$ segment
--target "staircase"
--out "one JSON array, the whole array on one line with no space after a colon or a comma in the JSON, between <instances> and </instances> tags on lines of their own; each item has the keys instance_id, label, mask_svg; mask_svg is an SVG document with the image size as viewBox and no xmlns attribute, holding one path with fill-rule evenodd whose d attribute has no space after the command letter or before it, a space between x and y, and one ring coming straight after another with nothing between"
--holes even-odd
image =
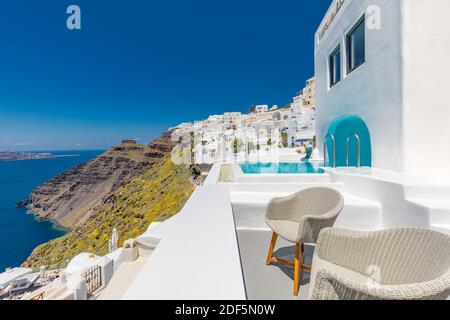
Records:
<instances>
[{"instance_id":1,"label":"staircase","mask_svg":"<svg viewBox=\"0 0 450 320\"><path fill-rule=\"evenodd\" d=\"M230 190L236 226L239 229L267 229L264 216L266 207L271 198L285 196L312 187L327 187L335 189L344 195L345 203L344 210L336 222L336 227L348 228L360 230L376 230L388 228L431 228L443 232L450 233L450 181L434 178L409 175L382 169L364 167L362 168L347 167L343 168L325 168L326 173L322 175L244 175L233 183L225 184Z\"/></svg>"},{"instance_id":2,"label":"staircase","mask_svg":"<svg viewBox=\"0 0 450 320\"><path fill-rule=\"evenodd\" d=\"M339 168L337 169L327 170L334 181L338 181L345 184L347 192L382 204L384 213L383 222L385 228L400 227L410 227L431 228L446 233L450 233L450 182L445 179L441 179L409 175L393 172L387 170L362 168L357 175L358 170L354 168Z\"/></svg>"},{"instance_id":3,"label":"staircase","mask_svg":"<svg viewBox=\"0 0 450 320\"><path fill-rule=\"evenodd\" d=\"M316 175L275 176L266 176L266 181L258 182L240 182L227 185L230 191L236 227L237 229L256 230L269 230L265 222L265 210L270 199L277 197L283 197L308 188L317 187L326 187L335 189L343 194L345 203L344 210L341 214L336 222L337 227L349 228L361 230L376 230L382 228L382 209L379 203L372 201L346 193L344 183L333 181L330 175L326 174L320 176ZM255 176L249 178L261 180ZM285 182L280 182L284 179L287 178Z\"/></svg>"},{"instance_id":4,"label":"staircase","mask_svg":"<svg viewBox=\"0 0 450 320\"><path fill-rule=\"evenodd\" d=\"M442 186L430 186L426 188L422 186L415 188L409 188L406 192L406 201L415 205L427 213L430 225L433 229L450 234L450 186L440 185Z\"/></svg>"}]
</instances>

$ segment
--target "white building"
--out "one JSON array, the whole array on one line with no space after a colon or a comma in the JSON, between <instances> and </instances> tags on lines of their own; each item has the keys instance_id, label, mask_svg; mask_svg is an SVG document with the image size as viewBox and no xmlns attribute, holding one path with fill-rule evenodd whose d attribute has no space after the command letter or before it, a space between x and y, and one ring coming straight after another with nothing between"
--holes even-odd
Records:
<instances>
[{"instance_id":1,"label":"white building","mask_svg":"<svg viewBox=\"0 0 450 320\"><path fill-rule=\"evenodd\" d=\"M293 98L293 102L291 105L291 109L299 113L303 112L304 108L304 101L303 92L301 91L298 95Z\"/></svg>"},{"instance_id":2,"label":"white building","mask_svg":"<svg viewBox=\"0 0 450 320\"><path fill-rule=\"evenodd\" d=\"M306 83L306 87L302 90L304 101L304 107L307 108L314 108L316 105L316 98L315 81L315 77L308 79Z\"/></svg>"},{"instance_id":3,"label":"white building","mask_svg":"<svg viewBox=\"0 0 450 320\"><path fill-rule=\"evenodd\" d=\"M450 54L450 29L448 25L448 14L450 10L450 1L446 0L335 0L317 31L315 42L315 63L318 129L319 143L322 143L327 132L335 133L340 121L346 122L347 129L355 125L358 118L366 125L370 136L364 137L361 142L367 158L366 163L375 167L410 173L427 173L446 172L450 155L450 110L449 103L450 63L448 58ZM336 143L338 162L342 163L346 137L339 136ZM343 116L354 116L352 119L339 118Z\"/></svg>"},{"instance_id":4,"label":"white building","mask_svg":"<svg viewBox=\"0 0 450 320\"><path fill-rule=\"evenodd\" d=\"M269 111L269 106L267 105L259 105L255 106L255 113L259 114L260 113L264 113L268 111Z\"/></svg>"},{"instance_id":5,"label":"white building","mask_svg":"<svg viewBox=\"0 0 450 320\"><path fill-rule=\"evenodd\" d=\"M239 112L227 112L229 113L224 113L223 118L224 123L227 124L238 124L240 121L241 113Z\"/></svg>"}]
</instances>

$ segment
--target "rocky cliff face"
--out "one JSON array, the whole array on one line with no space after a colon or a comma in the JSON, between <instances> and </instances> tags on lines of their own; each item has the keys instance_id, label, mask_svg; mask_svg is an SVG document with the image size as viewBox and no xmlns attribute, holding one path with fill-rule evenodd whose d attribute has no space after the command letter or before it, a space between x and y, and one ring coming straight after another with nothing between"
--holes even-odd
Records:
<instances>
[{"instance_id":1,"label":"rocky cliff face","mask_svg":"<svg viewBox=\"0 0 450 320\"><path fill-rule=\"evenodd\" d=\"M34 190L27 199L19 202L18 206L25 206L39 218L51 220L66 228L73 228L82 224L92 215L92 208L102 203L103 199L119 188L147 171L154 163L160 159L174 147L167 133L148 146L140 145L129 141L113 147L103 154L92 160L59 175Z\"/></svg>"},{"instance_id":2,"label":"rocky cliff face","mask_svg":"<svg viewBox=\"0 0 450 320\"><path fill-rule=\"evenodd\" d=\"M114 147L109 151L88 163L61 175L34 191L24 204L41 216L63 222L71 227L71 231L62 237L48 242L36 248L22 266L38 268L42 265L52 268L64 267L65 261L82 252L89 252L103 256L108 250L108 244L113 228L117 229L120 235L119 246L127 239L133 238L143 233L152 221L162 221L179 212L194 190L195 186L192 182L192 171L188 166L176 165L171 161L170 152L174 145L170 140L168 133L147 146L123 144Z\"/></svg>"}]
</instances>

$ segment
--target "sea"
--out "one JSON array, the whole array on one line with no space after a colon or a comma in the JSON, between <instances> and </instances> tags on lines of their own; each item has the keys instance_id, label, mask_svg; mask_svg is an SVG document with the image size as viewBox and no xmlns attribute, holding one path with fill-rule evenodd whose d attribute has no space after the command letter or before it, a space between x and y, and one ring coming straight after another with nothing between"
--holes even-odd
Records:
<instances>
[{"instance_id":1,"label":"sea","mask_svg":"<svg viewBox=\"0 0 450 320\"><path fill-rule=\"evenodd\" d=\"M67 157L59 157L51 159L0 162L0 274L8 267L18 267L25 261L35 247L48 241L63 236L67 231L59 228L51 222L39 220L25 208L17 208L15 203L24 199L37 187L48 181L53 177L75 166L87 162L105 151L101 150L80 151L44 151L57 155L71 155Z\"/></svg>"}]
</instances>

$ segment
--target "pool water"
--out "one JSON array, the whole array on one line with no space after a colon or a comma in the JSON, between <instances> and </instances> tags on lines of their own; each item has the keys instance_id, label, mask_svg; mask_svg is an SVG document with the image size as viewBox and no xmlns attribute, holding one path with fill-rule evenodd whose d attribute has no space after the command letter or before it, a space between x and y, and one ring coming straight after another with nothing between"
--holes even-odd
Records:
<instances>
[{"instance_id":1,"label":"pool water","mask_svg":"<svg viewBox=\"0 0 450 320\"><path fill-rule=\"evenodd\" d=\"M240 166L244 174L320 174L324 173L324 170L320 168L320 162L301 162L299 163L249 163L241 164Z\"/></svg>"}]
</instances>

